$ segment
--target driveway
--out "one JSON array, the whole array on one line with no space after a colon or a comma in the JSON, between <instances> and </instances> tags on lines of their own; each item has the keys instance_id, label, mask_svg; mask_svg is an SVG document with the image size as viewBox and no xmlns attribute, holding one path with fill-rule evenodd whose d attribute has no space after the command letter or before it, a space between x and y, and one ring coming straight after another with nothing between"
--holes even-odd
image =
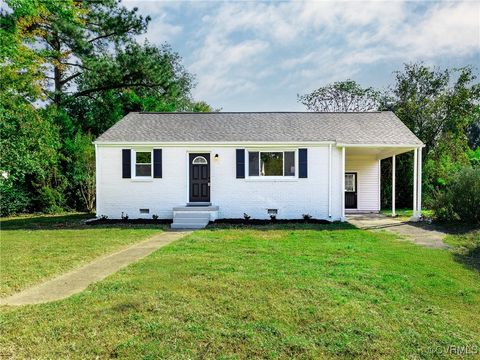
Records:
<instances>
[{"instance_id":1,"label":"driveway","mask_svg":"<svg viewBox=\"0 0 480 360\"><path fill-rule=\"evenodd\" d=\"M435 226L419 222L410 222L389 217L379 214L350 214L347 217L349 223L361 229L377 231L382 230L390 231L399 235L406 239L423 246L434 248L441 248L446 249L450 247L443 242L446 233L438 230Z\"/></svg>"}]
</instances>

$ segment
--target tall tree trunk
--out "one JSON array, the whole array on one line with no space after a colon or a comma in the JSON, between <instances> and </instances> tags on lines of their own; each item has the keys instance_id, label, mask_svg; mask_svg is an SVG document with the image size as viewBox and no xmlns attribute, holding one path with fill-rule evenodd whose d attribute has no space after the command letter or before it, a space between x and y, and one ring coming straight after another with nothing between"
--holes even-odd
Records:
<instances>
[{"instance_id":1,"label":"tall tree trunk","mask_svg":"<svg viewBox=\"0 0 480 360\"><path fill-rule=\"evenodd\" d=\"M60 69L55 64L54 71L54 102L57 106L60 105L62 97L62 81L61 83L62 77L62 73Z\"/></svg>"}]
</instances>

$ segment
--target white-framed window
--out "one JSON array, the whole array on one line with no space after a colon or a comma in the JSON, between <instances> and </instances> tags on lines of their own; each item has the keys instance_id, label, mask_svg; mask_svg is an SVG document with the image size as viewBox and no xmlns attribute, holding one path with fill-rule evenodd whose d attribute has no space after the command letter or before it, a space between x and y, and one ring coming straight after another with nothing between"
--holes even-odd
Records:
<instances>
[{"instance_id":1,"label":"white-framed window","mask_svg":"<svg viewBox=\"0 0 480 360\"><path fill-rule=\"evenodd\" d=\"M356 174L354 173L349 173L345 174L345 191L348 192L355 192L356 190Z\"/></svg>"},{"instance_id":2,"label":"white-framed window","mask_svg":"<svg viewBox=\"0 0 480 360\"><path fill-rule=\"evenodd\" d=\"M295 177L296 173L296 151L248 151L248 177Z\"/></svg>"},{"instance_id":3,"label":"white-framed window","mask_svg":"<svg viewBox=\"0 0 480 360\"><path fill-rule=\"evenodd\" d=\"M133 152L134 162L133 160L134 166L134 176L138 178L148 178L152 177L152 157L153 159L152 151L141 150L137 150Z\"/></svg>"}]
</instances>

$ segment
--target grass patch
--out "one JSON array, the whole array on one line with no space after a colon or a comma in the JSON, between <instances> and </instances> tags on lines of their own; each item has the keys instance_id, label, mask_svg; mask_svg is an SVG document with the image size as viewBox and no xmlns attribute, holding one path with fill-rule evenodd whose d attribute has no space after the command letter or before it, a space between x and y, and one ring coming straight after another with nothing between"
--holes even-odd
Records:
<instances>
[{"instance_id":1,"label":"grass patch","mask_svg":"<svg viewBox=\"0 0 480 360\"><path fill-rule=\"evenodd\" d=\"M1 273L0 296L8 295L74 268L97 257L111 252L143 239L160 230L158 226L85 226L84 220L93 216L89 214L66 214L59 216L26 216L6 218L1 220L0 253L1 262L0 267Z\"/></svg>"},{"instance_id":2,"label":"grass patch","mask_svg":"<svg viewBox=\"0 0 480 360\"><path fill-rule=\"evenodd\" d=\"M409 220L413 215L413 211L414 210L410 209L400 208L402 209L396 209L396 218L403 220ZM422 211L422 215L426 218L433 218L433 210L423 209ZM389 209L381 209L380 213L387 216L391 216L392 214L391 208Z\"/></svg>"},{"instance_id":3,"label":"grass patch","mask_svg":"<svg viewBox=\"0 0 480 360\"><path fill-rule=\"evenodd\" d=\"M444 242L445 242L453 247L452 251L454 255L457 260L480 271L480 230L476 229L465 233L459 234L450 234L445 237Z\"/></svg>"},{"instance_id":4,"label":"grass patch","mask_svg":"<svg viewBox=\"0 0 480 360\"><path fill-rule=\"evenodd\" d=\"M319 225L306 224L239 228L224 226L198 231L155 252L149 256L68 299L54 303L18 308L2 308L1 319L3 354L15 353L19 357L42 358L276 358L356 358L440 358L449 345L480 346L480 274L454 261L450 252L422 247L398 240L391 233L362 231L345 224Z\"/></svg>"}]
</instances>

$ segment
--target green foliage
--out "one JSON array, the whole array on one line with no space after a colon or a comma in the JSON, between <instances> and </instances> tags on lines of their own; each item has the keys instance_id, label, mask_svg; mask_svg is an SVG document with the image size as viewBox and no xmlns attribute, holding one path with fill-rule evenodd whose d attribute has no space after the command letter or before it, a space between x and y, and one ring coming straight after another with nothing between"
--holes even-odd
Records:
<instances>
[{"instance_id":1,"label":"green foliage","mask_svg":"<svg viewBox=\"0 0 480 360\"><path fill-rule=\"evenodd\" d=\"M94 146L92 143L94 139L92 135L84 135L79 131L74 138L66 141L66 152L71 156L68 158L67 173L71 180L69 184L72 192L75 194L75 198L80 200L76 208L84 209L90 212L93 212L95 203L95 151Z\"/></svg>"},{"instance_id":2,"label":"green foliage","mask_svg":"<svg viewBox=\"0 0 480 360\"><path fill-rule=\"evenodd\" d=\"M396 169L397 173L396 180L396 206L399 208L411 208L413 201L413 193L412 189L413 185L412 181L413 175L413 155L411 151L403 154L396 156ZM388 158L381 161L381 207L387 209L391 209L392 182L391 178L392 174L392 158Z\"/></svg>"},{"instance_id":3,"label":"green foliage","mask_svg":"<svg viewBox=\"0 0 480 360\"><path fill-rule=\"evenodd\" d=\"M102 64L102 68L95 72L85 72L76 79L78 93L68 97L64 102L66 110L75 122L75 127L83 131L98 135L106 130L131 111L179 111L188 110L191 105L190 93L194 79L185 69L178 54L172 51L170 47L165 45L160 48L145 43L145 45L133 44L127 45L125 50L119 50L115 56L105 55Z\"/></svg>"},{"instance_id":4,"label":"green foliage","mask_svg":"<svg viewBox=\"0 0 480 360\"><path fill-rule=\"evenodd\" d=\"M431 69L422 63L404 64L404 70L396 72L396 81L389 93L385 95L382 101L382 109L393 111L426 145L423 151L424 164L422 181L423 185L424 202L427 207L437 204L441 195L461 167L469 165L469 140L473 139L475 135L468 135L471 127L479 118L480 85L475 81L476 77L471 67L465 67L458 69ZM413 163L409 154L409 161L397 160L397 198L400 202L399 206L411 206L413 183L412 169ZM382 205L388 204L391 192L391 167L384 161L382 165L387 164L381 172L386 181L382 181Z\"/></svg>"},{"instance_id":5,"label":"green foliage","mask_svg":"<svg viewBox=\"0 0 480 360\"><path fill-rule=\"evenodd\" d=\"M372 88L362 88L357 82L349 80L336 82L319 88L308 94L301 95L297 95L298 101L305 105L308 110L324 112L344 112L367 111L377 110L380 105L380 92Z\"/></svg>"},{"instance_id":6,"label":"green foliage","mask_svg":"<svg viewBox=\"0 0 480 360\"><path fill-rule=\"evenodd\" d=\"M47 204L54 206L59 203L50 204L51 197L47 189L60 188L64 182L64 178L58 166L60 159L59 151L61 147L58 128L52 121L52 111L38 110L18 96L2 93L0 97L0 151L2 155L0 159L0 170L8 178L1 181L1 215L42 209Z\"/></svg>"},{"instance_id":7,"label":"green foliage","mask_svg":"<svg viewBox=\"0 0 480 360\"><path fill-rule=\"evenodd\" d=\"M469 149L466 154L469 160L469 161L473 167L479 167L480 165L480 147L477 147L475 150Z\"/></svg>"},{"instance_id":8,"label":"green foliage","mask_svg":"<svg viewBox=\"0 0 480 360\"><path fill-rule=\"evenodd\" d=\"M390 94L391 108L395 113L426 145L425 151L427 155L436 150L438 145L448 143L448 150L455 158L464 154L468 147L466 133L467 129L478 117L479 113L478 102L480 98L480 85L473 82L477 79L471 67L465 67L458 69L446 69L441 71L437 69L431 69L422 63L405 64L403 71L396 72L396 82Z\"/></svg>"},{"instance_id":9,"label":"green foliage","mask_svg":"<svg viewBox=\"0 0 480 360\"><path fill-rule=\"evenodd\" d=\"M433 207L435 216L439 219L445 221L459 221L480 224L480 167L472 168L466 167L455 173L449 180L441 190L436 190L433 201Z\"/></svg>"},{"instance_id":10,"label":"green foliage","mask_svg":"<svg viewBox=\"0 0 480 360\"><path fill-rule=\"evenodd\" d=\"M139 15L136 8L130 10L121 5L119 0L82 1L70 0L7 0L1 11L0 29L0 148L2 152L0 171L9 176L1 178L1 215L30 211L55 212L69 207L79 209L93 210L95 184L93 139L131 111L202 111L211 110L207 104L193 101L190 95L194 77L186 71L179 56L168 45L158 46L136 43L135 36L145 32L150 19Z\"/></svg>"},{"instance_id":11,"label":"green foliage","mask_svg":"<svg viewBox=\"0 0 480 360\"><path fill-rule=\"evenodd\" d=\"M16 182L14 178L9 176L9 174L5 172L3 176L0 177L0 214L3 216L25 212L31 207L31 200L29 196L30 195L24 184L20 184Z\"/></svg>"}]
</instances>

